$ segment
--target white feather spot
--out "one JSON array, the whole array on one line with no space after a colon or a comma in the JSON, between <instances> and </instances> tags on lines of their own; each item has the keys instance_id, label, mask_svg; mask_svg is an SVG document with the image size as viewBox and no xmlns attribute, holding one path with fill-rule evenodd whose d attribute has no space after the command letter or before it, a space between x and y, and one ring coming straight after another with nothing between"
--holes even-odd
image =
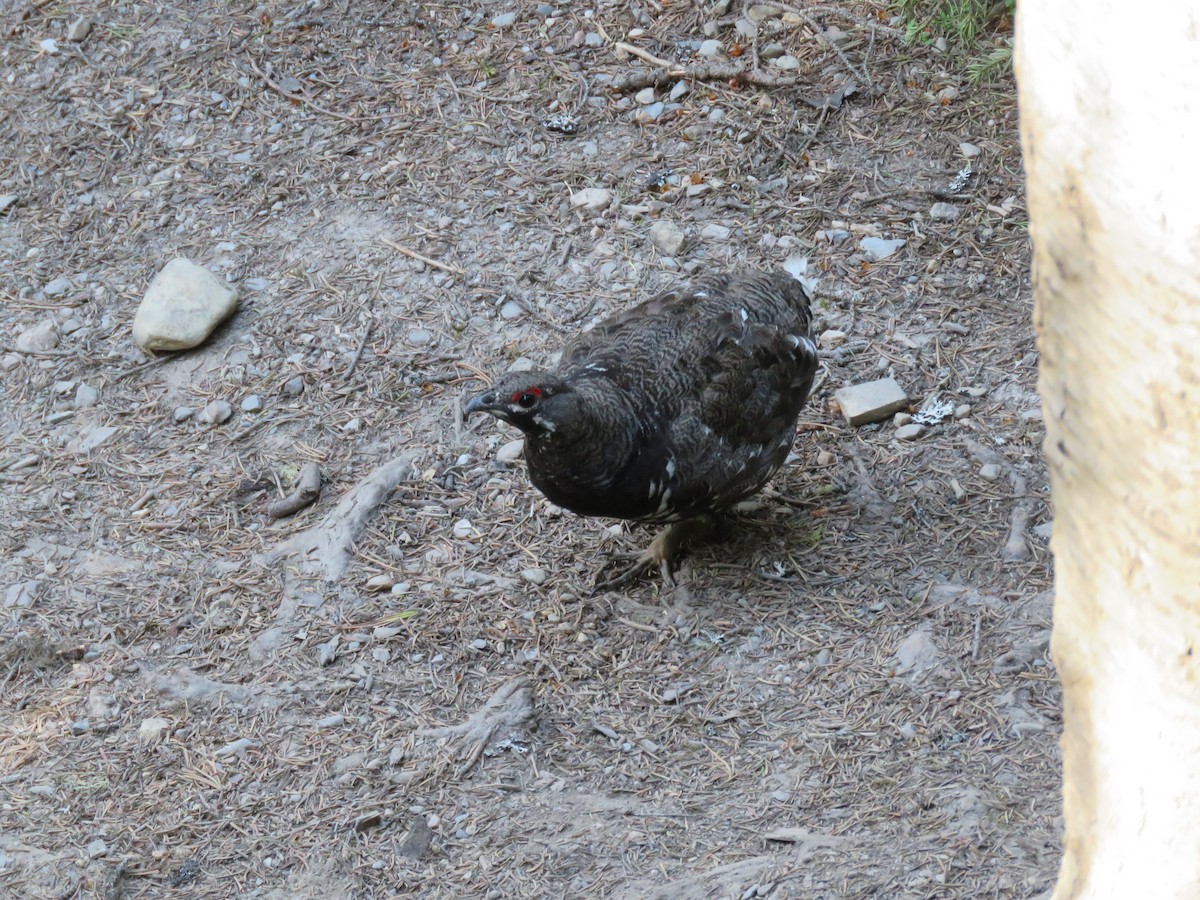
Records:
<instances>
[{"instance_id":1,"label":"white feather spot","mask_svg":"<svg viewBox=\"0 0 1200 900\"><path fill-rule=\"evenodd\" d=\"M668 479L672 478L675 474L676 470L676 460L672 457L667 463L665 469L666 475Z\"/></svg>"},{"instance_id":2,"label":"white feather spot","mask_svg":"<svg viewBox=\"0 0 1200 900\"><path fill-rule=\"evenodd\" d=\"M740 309L740 315L743 322L744 323L748 321L748 311L744 307Z\"/></svg>"},{"instance_id":3,"label":"white feather spot","mask_svg":"<svg viewBox=\"0 0 1200 900\"><path fill-rule=\"evenodd\" d=\"M540 415L534 415L532 421L546 431L552 433L556 431L556 426L554 422Z\"/></svg>"}]
</instances>

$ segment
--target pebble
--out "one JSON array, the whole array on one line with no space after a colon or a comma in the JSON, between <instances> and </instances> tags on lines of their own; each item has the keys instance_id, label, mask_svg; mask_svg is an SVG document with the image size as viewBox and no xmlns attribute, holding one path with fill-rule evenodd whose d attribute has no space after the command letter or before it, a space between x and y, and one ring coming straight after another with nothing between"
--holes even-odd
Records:
<instances>
[{"instance_id":1,"label":"pebble","mask_svg":"<svg viewBox=\"0 0 1200 900\"><path fill-rule=\"evenodd\" d=\"M832 653L827 647L819 651L815 659L816 665L821 666L829 665L832 659Z\"/></svg>"},{"instance_id":2,"label":"pebble","mask_svg":"<svg viewBox=\"0 0 1200 900\"><path fill-rule=\"evenodd\" d=\"M832 452L825 450L821 450L817 455L816 461L818 466L827 466L833 464L835 461L835 456Z\"/></svg>"},{"instance_id":3,"label":"pebble","mask_svg":"<svg viewBox=\"0 0 1200 900\"><path fill-rule=\"evenodd\" d=\"M233 408L228 402L221 400L210 402L198 415L197 420L203 424L221 424L229 420L233 413Z\"/></svg>"},{"instance_id":4,"label":"pebble","mask_svg":"<svg viewBox=\"0 0 1200 900\"><path fill-rule=\"evenodd\" d=\"M90 723L88 719L81 719L72 723L70 727L71 733L76 736L79 736L87 733L90 729Z\"/></svg>"},{"instance_id":5,"label":"pebble","mask_svg":"<svg viewBox=\"0 0 1200 900\"><path fill-rule=\"evenodd\" d=\"M547 570L540 568L528 568L521 571L521 577L526 581L535 585L542 585L547 581L548 575Z\"/></svg>"},{"instance_id":6,"label":"pebble","mask_svg":"<svg viewBox=\"0 0 1200 900\"><path fill-rule=\"evenodd\" d=\"M469 520L464 518L456 521L453 527L452 532L455 538L464 539L474 536L475 530L472 524Z\"/></svg>"},{"instance_id":7,"label":"pebble","mask_svg":"<svg viewBox=\"0 0 1200 900\"><path fill-rule=\"evenodd\" d=\"M91 406L98 402L99 397L99 393L97 389L87 384L80 384L77 388L75 393L74 402L74 407L86 407Z\"/></svg>"},{"instance_id":8,"label":"pebble","mask_svg":"<svg viewBox=\"0 0 1200 900\"><path fill-rule=\"evenodd\" d=\"M47 283L42 289L44 294L49 297L60 296L70 291L74 286L72 280L66 277L58 277Z\"/></svg>"},{"instance_id":9,"label":"pebble","mask_svg":"<svg viewBox=\"0 0 1200 900\"><path fill-rule=\"evenodd\" d=\"M929 214L932 219L939 220L952 220L957 218L960 212L958 208L953 204L945 202L935 202L930 209Z\"/></svg>"},{"instance_id":10,"label":"pebble","mask_svg":"<svg viewBox=\"0 0 1200 900\"><path fill-rule=\"evenodd\" d=\"M491 21L491 25L495 28L499 29L511 27L516 23L518 16L518 12L507 12L495 16Z\"/></svg>"},{"instance_id":11,"label":"pebble","mask_svg":"<svg viewBox=\"0 0 1200 900\"><path fill-rule=\"evenodd\" d=\"M520 304L513 300L509 300L502 305L499 312L502 318L510 320L520 317L524 313L524 309Z\"/></svg>"},{"instance_id":12,"label":"pebble","mask_svg":"<svg viewBox=\"0 0 1200 900\"><path fill-rule=\"evenodd\" d=\"M601 188L587 188L576 192L571 195L570 201L573 208L580 208L590 211L599 211L608 207L614 198L611 191Z\"/></svg>"},{"instance_id":13,"label":"pebble","mask_svg":"<svg viewBox=\"0 0 1200 900\"><path fill-rule=\"evenodd\" d=\"M153 741L158 739L169 726L169 721L163 718L151 717L142 720L138 730L138 736L141 740L148 741Z\"/></svg>"},{"instance_id":14,"label":"pebble","mask_svg":"<svg viewBox=\"0 0 1200 900\"><path fill-rule=\"evenodd\" d=\"M476 639L471 642L470 646L476 650L484 650L487 646L487 642L483 639Z\"/></svg>"},{"instance_id":15,"label":"pebble","mask_svg":"<svg viewBox=\"0 0 1200 900\"><path fill-rule=\"evenodd\" d=\"M954 411L954 417L957 419L964 419L970 416L972 412L972 407L968 404L959 404Z\"/></svg>"},{"instance_id":16,"label":"pebble","mask_svg":"<svg viewBox=\"0 0 1200 900\"><path fill-rule=\"evenodd\" d=\"M787 70L798 70L800 63L796 57L789 55L785 55L776 58L770 61L770 65L776 68Z\"/></svg>"},{"instance_id":17,"label":"pebble","mask_svg":"<svg viewBox=\"0 0 1200 900\"><path fill-rule=\"evenodd\" d=\"M902 239L889 240L875 237L864 237L859 243L860 247L871 261L880 261L889 257L905 245L906 241Z\"/></svg>"},{"instance_id":18,"label":"pebble","mask_svg":"<svg viewBox=\"0 0 1200 900\"><path fill-rule=\"evenodd\" d=\"M388 640L397 636L403 632L402 628L391 626L377 626L373 629L372 636L377 640Z\"/></svg>"},{"instance_id":19,"label":"pebble","mask_svg":"<svg viewBox=\"0 0 1200 900\"><path fill-rule=\"evenodd\" d=\"M893 425L898 428L908 424L912 422L914 417L909 412L898 412L893 418Z\"/></svg>"},{"instance_id":20,"label":"pebble","mask_svg":"<svg viewBox=\"0 0 1200 900\"><path fill-rule=\"evenodd\" d=\"M56 348L59 343L59 335L55 324L49 320L45 320L25 331L16 338L15 345L19 352L43 352Z\"/></svg>"},{"instance_id":21,"label":"pebble","mask_svg":"<svg viewBox=\"0 0 1200 900\"><path fill-rule=\"evenodd\" d=\"M138 346L151 351L181 350L196 347L208 338L218 325L235 311L238 300L237 291L212 272L183 258L177 258L170 261L153 279L135 315L133 326L133 337Z\"/></svg>"},{"instance_id":22,"label":"pebble","mask_svg":"<svg viewBox=\"0 0 1200 900\"><path fill-rule=\"evenodd\" d=\"M411 588L410 582L404 581L404 582L400 582L392 586L391 590L392 596L401 596L408 593Z\"/></svg>"},{"instance_id":23,"label":"pebble","mask_svg":"<svg viewBox=\"0 0 1200 900\"><path fill-rule=\"evenodd\" d=\"M660 101L643 107L635 114L635 120L643 123L656 120L665 111L666 107L664 103Z\"/></svg>"},{"instance_id":24,"label":"pebble","mask_svg":"<svg viewBox=\"0 0 1200 900\"><path fill-rule=\"evenodd\" d=\"M283 388L284 395L296 397L302 394L304 389L304 381L302 377L296 376L284 383Z\"/></svg>"},{"instance_id":25,"label":"pebble","mask_svg":"<svg viewBox=\"0 0 1200 900\"><path fill-rule=\"evenodd\" d=\"M243 399L240 405L243 411L249 413L254 413L261 412L263 408L263 403L261 399L258 395L250 395Z\"/></svg>"},{"instance_id":26,"label":"pebble","mask_svg":"<svg viewBox=\"0 0 1200 900\"><path fill-rule=\"evenodd\" d=\"M825 31L824 36L829 43L835 46L840 46L846 43L850 39L851 35L835 26L829 26Z\"/></svg>"},{"instance_id":27,"label":"pebble","mask_svg":"<svg viewBox=\"0 0 1200 900\"><path fill-rule=\"evenodd\" d=\"M390 661L390 651L385 647L377 647L372 650L372 659L377 662L385 664Z\"/></svg>"},{"instance_id":28,"label":"pebble","mask_svg":"<svg viewBox=\"0 0 1200 900\"><path fill-rule=\"evenodd\" d=\"M51 38L40 40L39 47L46 53L52 55L59 53L57 42L54 38Z\"/></svg>"},{"instance_id":29,"label":"pebble","mask_svg":"<svg viewBox=\"0 0 1200 900\"><path fill-rule=\"evenodd\" d=\"M71 23L68 29L67 36L68 41L75 42L84 42L92 30L93 24L91 20L85 17L80 17Z\"/></svg>"},{"instance_id":30,"label":"pebble","mask_svg":"<svg viewBox=\"0 0 1200 900\"><path fill-rule=\"evenodd\" d=\"M195 411L194 408L185 406L179 406L173 412L173 420L177 423L181 423L192 417Z\"/></svg>"},{"instance_id":31,"label":"pebble","mask_svg":"<svg viewBox=\"0 0 1200 900\"><path fill-rule=\"evenodd\" d=\"M761 50L760 55L761 59L771 60L785 55L786 49L783 44L777 43L770 43Z\"/></svg>"},{"instance_id":32,"label":"pebble","mask_svg":"<svg viewBox=\"0 0 1200 900\"><path fill-rule=\"evenodd\" d=\"M886 418L906 406L908 402L905 392L893 378L886 378L846 387L835 392L835 397L848 424L855 426L876 422Z\"/></svg>"},{"instance_id":33,"label":"pebble","mask_svg":"<svg viewBox=\"0 0 1200 900\"><path fill-rule=\"evenodd\" d=\"M911 423L902 426L896 429L895 436L898 440L910 441L915 440L924 435L926 430L925 426L917 423Z\"/></svg>"},{"instance_id":34,"label":"pebble","mask_svg":"<svg viewBox=\"0 0 1200 900\"><path fill-rule=\"evenodd\" d=\"M997 464L989 463L982 466L979 471L979 476L988 481L995 481L999 479L1001 475L1001 467Z\"/></svg>"},{"instance_id":35,"label":"pebble","mask_svg":"<svg viewBox=\"0 0 1200 900\"><path fill-rule=\"evenodd\" d=\"M937 93L937 101L943 105L946 105L958 99L961 95L960 91L955 86L946 86Z\"/></svg>"},{"instance_id":36,"label":"pebble","mask_svg":"<svg viewBox=\"0 0 1200 900\"><path fill-rule=\"evenodd\" d=\"M714 57L723 53L723 47L721 41L714 39L702 41L697 51L698 55L705 57Z\"/></svg>"},{"instance_id":37,"label":"pebble","mask_svg":"<svg viewBox=\"0 0 1200 900\"><path fill-rule=\"evenodd\" d=\"M390 591L393 587L395 582L391 575L386 573L383 573L370 577L367 581L365 586L367 590L379 592L384 591Z\"/></svg>"},{"instance_id":38,"label":"pebble","mask_svg":"<svg viewBox=\"0 0 1200 900\"><path fill-rule=\"evenodd\" d=\"M407 342L414 346L421 346L429 344L432 340L432 334L428 330L422 329L413 329L408 332L407 337Z\"/></svg>"},{"instance_id":39,"label":"pebble","mask_svg":"<svg viewBox=\"0 0 1200 900\"><path fill-rule=\"evenodd\" d=\"M965 142L959 143L959 150L964 158L971 159L979 156L982 152L981 148L971 143Z\"/></svg>"},{"instance_id":40,"label":"pebble","mask_svg":"<svg viewBox=\"0 0 1200 900\"><path fill-rule=\"evenodd\" d=\"M654 87L647 87L636 93L634 98L636 102L642 105L647 105L653 103L657 100L657 93Z\"/></svg>"},{"instance_id":41,"label":"pebble","mask_svg":"<svg viewBox=\"0 0 1200 900\"><path fill-rule=\"evenodd\" d=\"M524 439L517 439L508 442L500 446L496 453L495 459L499 462L510 463L515 461L523 456L524 444Z\"/></svg>"},{"instance_id":42,"label":"pebble","mask_svg":"<svg viewBox=\"0 0 1200 900\"><path fill-rule=\"evenodd\" d=\"M711 191L712 187L706 182L702 182L698 184L689 184L686 188L686 196L690 198L704 195Z\"/></svg>"},{"instance_id":43,"label":"pebble","mask_svg":"<svg viewBox=\"0 0 1200 900\"><path fill-rule=\"evenodd\" d=\"M713 223L704 227L700 232L700 237L705 239L721 241L727 240L732 233L729 227Z\"/></svg>"},{"instance_id":44,"label":"pebble","mask_svg":"<svg viewBox=\"0 0 1200 900\"><path fill-rule=\"evenodd\" d=\"M678 81L672 88L669 94L669 100L673 102L679 101L682 97L688 93L689 88L685 81Z\"/></svg>"},{"instance_id":45,"label":"pebble","mask_svg":"<svg viewBox=\"0 0 1200 900\"><path fill-rule=\"evenodd\" d=\"M669 221L661 220L652 225L649 231L650 239L660 252L668 256L676 256L683 248L686 238L684 232L676 225Z\"/></svg>"},{"instance_id":46,"label":"pebble","mask_svg":"<svg viewBox=\"0 0 1200 900\"><path fill-rule=\"evenodd\" d=\"M746 14L752 21L759 22L771 18L777 17L781 15L783 11L781 8L772 4L756 4L749 7Z\"/></svg>"},{"instance_id":47,"label":"pebble","mask_svg":"<svg viewBox=\"0 0 1200 900\"><path fill-rule=\"evenodd\" d=\"M0 214L2 214L15 204L18 199L18 195L14 194L4 194L0 196Z\"/></svg>"},{"instance_id":48,"label":"pebble","mask_svg":"<svg viewBox=\"0 0 1200 900\"><path fill-rule=\"evenodd\" d=\"M841 330L830 329L823 332L819 338L819 342L822 347L829 349L839 346L845 342L847 338L847 334Z\"/></svg>"},{"instance_id":49,"label":"pebble","mask_svg":"<svg viewBox=\"0 0 1200 900\"><path fill-rule=\"evenodd\" d=\"M241 738L228 743L214 752L217 757L227 757L235 755L241 755L245 750L253 747L254 743L251 739L245 738Z\"/></svg>"},{"instance_id":50,"label":"pebble","mask_svg":"<svg viewBox=\"0 0 1200 900\"><path fill-rule=\"evenodd\" d=\"M598 48L604 46L604 38L597 32L589 32L585 34L584 45L590 48Z\"/></svg>"},{"instance_id":51,"label":"pebble","mask_svg":"<svg viewBox=\"0 0 1200 900\"><path fill-rule=\"evenodd\" d=\"M318 720L317 725L320 728L324 728L329 729L341 727L345 724L346 720L345 716L341 714L331 714Z\"/></svg>"},{"instance_id":52,"label":"pebble","mask_svg":"<svg viewBox=\"0 0 1200 900\"><path fill-rule=\"evenodd\" d=\"M90 429L79 441L76 447L76 451L80 453L88 453L100 446L115 434L118 429L114 426L103 426Z\"/></svg>"},{"instance_id":53,"label":"pebble","mask_svg":"<svg viewBox=\"0 0 1200 900\"><path fill-rule=\"evenodd\" d=\"M901 643L896 652L897 668L897 673L914 672L919 672L935 667L941 659L941 653L928 630L921 628L913 632Z\"/></svg>"},{"instance_id":54,"label":"pebble","mask_svg":"<svg viewBox=\"0 0 1200 900\"><path fill-rule=\"evenodd\" d=\"M97 839L90 842L86 845L86 852L89 859L97 859L107 856L109 851L107 845L103 839Z\"/></svg>"}]
</instances>

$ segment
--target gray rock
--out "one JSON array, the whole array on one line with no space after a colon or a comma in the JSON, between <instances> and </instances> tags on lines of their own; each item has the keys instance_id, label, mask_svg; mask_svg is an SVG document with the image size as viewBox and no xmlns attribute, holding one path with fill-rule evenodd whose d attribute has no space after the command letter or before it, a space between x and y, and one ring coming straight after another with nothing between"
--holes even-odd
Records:
<instances>
[{"instance_id":1,"label":"gray rock","mask_svg":"<svg viewBox=\"0 0 1200 900\"><path fill-rule=\"evenodd\" d=\"M783 12L781 8L772 4L756 4L749 7L747 11L747 15L751 21L760 22L772 18L781 16Z\"/></svg>"},{"instance_id":2,"label":"gray rock","mask_svg":"<svg viewBox=\"0 0 1200 900\"><path fill-rule=\"evenodd\" d=\"M772 60L785 55L786 49L782 43L772 43L765 46L760 52L760 59Z\"/></svg>"},{"instance_id":3,"label":"gray rock","mask_svg":"<svg viewBox=\"0 0 1200 900\"><path fill-rule=\"evenodd\" d=\"M714 57L723 53L723 47L721 41L714 39L710 39L702 42L697 51L698 55L705 57Z\"/></svg>"},{"instance_id":4,"label":"gray rock","mask_svg":"<svg viewBox=\"0 0 1200 900\"><path fill-rule=\"evenodd\" d=\"M138 738L144 741L154 741L158 739L166 729L170 726L170 722L166 718L153 717L143 719L139 726L138 733Z\"/></svg>"},{"instance_id":5,"label":"gray rock","mask_svg":"<svg viewBox=\"0 0 1200 900\"><path fill-rule=\"evenodd\" d=\"M57 348L59 341L59 335L54 322L50 320L44 320L21 334L16 338L15 345L17 350L21 352L43 352Z\"/></svg>"},{"instance_id":6,"label":"gray rock","mask_svg":"<svg viewBox=\"0 0 1200 900\"><path fill-rule=\"evenodd\" d=\"M344 715L340 714L331 714L318 720L317 726L321 728L338 728L342 726L346 723L346 719Z\"/></svg>"},{"instance_id":7,"label":"gray rock","mask_svg":"<svg viewBox=\"0 0 1200 900\"><path fill-rule=\"evenodd\" d=\"M99 393L97 389L85 383L81 383L76 390L74 400L74 406L78 408L91 406L98 402L99 397Z\"/></svg>"},{"instance_id":8,"label":"gray rock","mask_svg":"<svg viewBox=\"0 0 1200 900\"><path fill-rule=\"evenodd\" d=\"M905 245L906 241L902 239L889 240L875 237L865 237L858 242L860 247L871 261L878 261L888 258Z\"/></svg>"},{"instance_id":9,"label":"gray rock","mask_svg":"<svg viewBox=\"0 0 1200 900\"><path fill-rule=\"evenodd\" d=\"M587 188L576 192L571 195L570 201L573 208L580 208L590 211L599 211L608 207L614 198L611 191L600 188Z\"/></svg>"},{"instance_id":10,"label":"gray rock","mask_svg":"<svg viewBox=\"0 0 1200 900\"><path fill-rule=\"evenodd\" d=\"M686 82L682 81L678 81L671 89L668 99L673 102L679 101L688 92L689 88Z\"/></svg>"},{"instance_id":11,"label":"gray rock","mask_svg":"<svg viewBox=\"0 0 1200 900\"><path fill-rule=\"evenodd\" d=\"M834 46L841 46L850 40L851 35L835 26L829 26L824 33L824 37Z\"/></svg>"},{"instance_id":12,"label":"gray rock","mask_svg":"<svg viewBox=\"0 0 1200 900\"><path fill-rule=\"evenodd\" d=\"M918 423L910 423L897 428L895 434L896 439L904 441L910 441L915 440L924 435L926 430L925 426Z\"/></svg>"},{"instance_id":13,"label":"gray rock","mask_svg":"<svg viewBox=\"0 0 1200 900\"><path fill-rule=\"evenodd\" d=\"M210 402L198 415L197 420L203 424L221 424L229 420L233 413L233 408L228 402L221 400Z\"/></svg>"},{"instance_id":14,"label":"gray rock","mask_svg":"<svg viewBox=\"0 0 1200 900\"><path fill-rule=\"evenodd\" d=\"M943 105L947 105L960 98L961 93L955 86L946 86L939 91L936 96L939 103Z\"/></svg>"},{"instance_id":15,"label":"gray rock","mask_svg":"<svg viewBox=\"0 0 1200 900\"><path fill-rule=\"evenodd\" d=\"M784 70L797 70L800 64L798 58L790 55L784 55L771 60L770 65L776 68Z\"/></svg>"},{"instance_id":16,"label":"gray rock","mask_svg":"<svg viewBox=\"0 0 1200 900\"><path fill-rule=\"evenodd\" d=\"M647 105L653 103L658 99L656 90L653 86L642 89L635 94L634 100L641 105Z\"/></svg>"},{"instance_id":17,"label":"gray rock","mask_svg":"<svg viewBox=\"0 0 1200 900\"><path fill-rule=\"evenodd\" d=\"M432 340L433 336L428 330L422 329L413 329L408 332L406 338L407 342L414 346L421 346L428 345Z\"/></svg>"},{"instance_id":18,"label":"gray rock","mask_svg":"<svg viewBox=\"0 0 1200 900\"><path fill-rule=\"evenodd\" d=\"M103 426L90 429L79 440L75 448L77 453L88 453L102 445L119 430L113 426Z\"/></svg>"},{"instance_id":19,"label":"gray rock","mask_svg":"<svg viewBox=\"0 0 1200 900\"><path fill-rule=\"evenodd\" d=\"M643 122L648 122L653 121L660 117L666 109L666 105L662 102L656 102L639 109L635 115L635 121Z\"/></svg>"},{"instance_id":20,"label":"gray rock","mask_svg":"<svg viewBox=\"0 0 1200 900\"><path fill-rule=\"evenodd\" d=\"M919 628L907 636L896 651L897 669L898 674L912 673L917 674L936 667L942 658L941 652L936 645L930 632L924 628Z\"/></svg>"},{"instance_id":21,"label":"gray rock","mask_svg":"<svg viewBox=\"0 0 1200 900\"><path fill-rule=\"evenodd\" d=\"M971 159L979 156L982 152L981 148L971 143L963 142L959 144L960 152L964 158Z\"/></svg>"},{"instance_id":22,"label":"gray rock","mask_svg":"<svg viewBox=\"0 0 1200 900\"><path fill-rule=\"evenodd\" d=\"M517 439L504 444L497 450L495 458L498 462L509 463L516 461L523 455L524 443L524 439Z\"/></svg>"},{"instance_id":23,"label":"gray rock","mask_svg":"<svg viewBox=\"0 0 1200 900\"><path fill-rule=\"evenodd\" d=\"M486 640L482 639L476 639L471 642L470 646L476 650L483 650L487 648L487 644Z\"/></svg>"},{"instance_id":24,"label":"gray rock","mask_svg":"<svg viewBox=\"0 0 1200 900\"><path fill-rule=\"evenodd\" d=\"M72 735L79 736L85 734L90 730L90 721L86 718L75 721L71 724L70 728Z\"/></svg>"},{"instance_id":25,"label":"gray rock","mask_svg":"<svg viewBox=\"0 0 1200 900\"><path fill-rule=\"evenodd\" d=\"M54 297L63 295L70 291L74 286L72 280L64 276L60 276L52 280L45 285L42 290L49 297Z\"/></svg>"},{"instance_id":26,"label":"gray rock","mask_svg":"<svg viewBox=\"0 0 1200 900\"><path fill-rule=\"evenodd\" d=\"M885 378L869 382L846 387L835 392L835 397L849 425L856 426L881 421L906 406L908 402L905 392L893 378Z\"/></svg>"},{"instance_id":27,"label":"gray rock","mask_svg":"<svg viewBox=\"0 0 1200 900\"><path fill-rule=\"evenodd\" d=\"M263 403L261 399L258 395L249 395L241 401L241 408L244 412L251 413L261 412L263 408Z\"/></svg>"},{"instance_id":28,"label":"gray rock","mask_svg":"<svg viewBox=\"0 0 1200 900\"><path fill-rule=\"evenodd\" d=\"M944 202L936 202L931 206L929 214L932 219L939 220L953 220L957 218L960 212L957 206L950 203Z\"/></svg>"},{"instance_id":29,"label":"gray rock","mask_svg":"<svg viewBox=\"0 0 1200 900\"><path fill-rule=\"evenodd\" d=\"M89 859L93 860L107 856L109 850L105 841L101 839L97 839L90 842L86 845L86 853Z\"/></svg>"},{"instance_id":30,"label":"gray rock","mask_svg":"<svg viewBox=\"0 0 1200 900\"><path fill-rule=\"evenodd\" d=\"M293 397L298 397L303 393L305 385L304 380L301 376L295 376L284 383L283 388L283 393L288 396Z\"/></svg>"},{"instance_id":31,"label":"gray rock","mask_svg":"<svg viewBox=\"0 0 1200 900\"><path fill-rule=\"evenodd\" d=\"M700 237L704 239L720 241L724 241L728 239L732 233L729 227L713 223L704 227L700 232Z\"/></svg>"},{"instance_id":32,"label":"gray rock","mask_svg":"<svg viewBox=\"0 0 1200 900\"><path fill-rule=\"evenodd\" d=\"M598 32L589 32L585 34L584 45L590 48L598 48L604 46L604 39Z\"/></svg>"},{"instance_id":33,"label":"gray rock","mask_svg":"<svg viewBox=\"0 0 1200 900\"><path fill-rule=\"evenodd\" d=\"M518 12L508 12L497 15L491 20L491 24L494 28L501 29L511 27L516 23L518 16Z\"/></svg>"},{"instance_id":34,"label":"gray rock","mask_svg":"<svg viewBox=\"0 0 1200 900\"><path fill-rule=\"evenodd\" d=\"M682 250L686 240L685 232L672 222L665 220L659 220L649 229L649 237L658 250L665 255L675 257Z\"/></svg>"},{"instance_id":35,"label":"gray rock","mask_svg":"<svg viewBox=\"0 0 1200 900\"><path fill-rule=\"evenodd\" d=\"M523 579L532 584L537 585L541 585L545 583L548 577L547 570L540 568L529 568L522 570L521 575Z\"/></svg>"},{"instance_id":36,"label":"gray rock","mask_svg":"<svg viewBox=\"0 0 1200 900\"><path fill-rule=\"evenodd\" d=\"M840 330L830 329L825 331L820 335L818 340L819 344L822 348L831 349L839 346L847 340L847 334Z\"/></svg>"},{"instance_id":37,"label":"gray rock","mask_svg":"<svg viewBox=\"0 0 1200 900\"><path fill-rule=\"evenodd\" d=\"M216 327L233 313L237 306L237 291L206 269L182 258L176 258L167 264L152 281L136 313L133 326L133 339L142 348L154 351L166 351L187 349L197 346L207 339Z\"/></svg>"},{"instance_id":38,"label":"gray rock","mask_svg":"<svg viewBox=\"0 0 1200 900\"><path fill-rule=\"evenodd\" d=\"M500 314L503 319L514 319L519 317L525 312L520 304L513 300L509 300L500 307Z\"/></svg>"},{"instance_id":39,"label":"gray rock","mask_svg":"<svg viewBox=\"0 0 1200 900\"><path fill-rule=\"evenodd\" d=\"M995 481L999 479L1002 473L1000 465L993 463L989 463L981 466L979 473L980 477L988 481Z\"/></svg>"},{"instance_id":40,"label":"gray rock","mask_svg":"<svg viewBox=\"0 0 1200 900\"><path fill-rule=\"evenodd\" d=\"M255 746L254 742L248 738L241 738L228 743L215 751L215 755L222 758L226 757L243 755L245 750L249 749Z\"/></svg>"},{"instance_id":41,"label":"gray rock","mask_svg":"<svg viewBox=\"0 0 1200 900\"><path fill-rule=\"evenodd\" d=\"M93 25L92 21L86 17L80 17L71 23L68 29L67 36L68 41L75 42L83 42L89 35L92 29Z\"/></svg>"},{"instance_id":42,"label":"gray rock","mask_svg":"<svg viewBox=\"0 0 1200 900\"><path fill-rule=\"evenodd\" d=\"M4 194L0 196L0 216L4 213L18 201L18 195L14 194Z\"/></svg>"},{"instance_id":43,"label":"gray rock","mask_svg":"<svg viewBox=\"0 0 1200 900\"><path fill-rule=\"evenodd\" d=\"M173 412L173 421L177 423L183 422L192 417L195 411L194 408L185 406L179 406Z\"/></svg>"}]
</instances>

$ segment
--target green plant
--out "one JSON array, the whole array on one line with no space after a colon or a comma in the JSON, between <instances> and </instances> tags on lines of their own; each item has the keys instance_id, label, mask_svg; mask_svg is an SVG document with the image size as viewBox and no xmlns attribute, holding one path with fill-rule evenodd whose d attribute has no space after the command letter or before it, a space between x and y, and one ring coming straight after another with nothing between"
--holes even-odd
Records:
<instances>
[{"instance_id":1,"label":"green plant","mask_svg":"<svg viewBox=\"0 0 1200 900\"><path fill-rule=\"evenodd\" d=\"M893 8L903 21L906 37L910 42L931 46L942 42L967 57L966 74L972 84L986 83L1011 71L1013 53L1012 37L1004 39L988 50L983 43L1003 20L1013 18L1017 0L895 0Z\"/></svg>"}]
</instances>

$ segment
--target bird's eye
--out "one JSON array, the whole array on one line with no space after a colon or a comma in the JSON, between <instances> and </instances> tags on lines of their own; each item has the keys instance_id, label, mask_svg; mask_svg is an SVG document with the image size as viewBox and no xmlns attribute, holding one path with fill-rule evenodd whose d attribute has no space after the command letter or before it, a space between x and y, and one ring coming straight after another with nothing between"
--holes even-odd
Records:
<instances>
[{"instance_id":1,"label":"bird's eye","mask_svg":"<svg viewBox=\"0 0 1200 900\"><path fill-rule=\"evenodd\" d=\"M524 392L518 397L517 402L520 407L527 409L531 408L537 403L538 397L534 392Z\"/></svg>"}]
</instances>

